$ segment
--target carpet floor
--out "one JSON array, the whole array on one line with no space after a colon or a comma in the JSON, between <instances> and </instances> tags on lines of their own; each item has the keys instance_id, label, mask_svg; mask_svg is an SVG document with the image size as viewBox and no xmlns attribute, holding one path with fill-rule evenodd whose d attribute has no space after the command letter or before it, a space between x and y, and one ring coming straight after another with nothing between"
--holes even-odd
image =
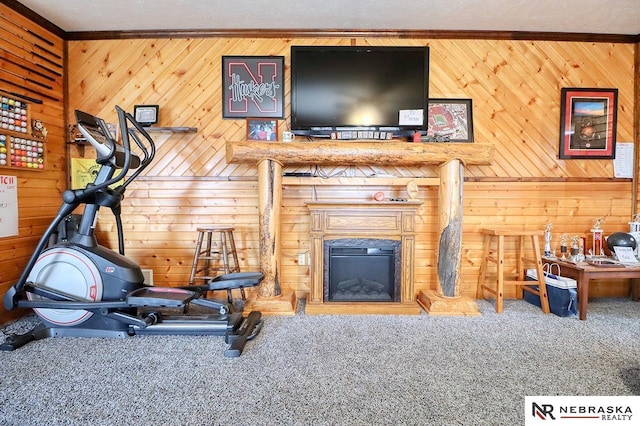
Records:
<instances>
[{"instance_id":1,"label":"carpet floor","mask_svg":"<svg viewBox=\"0 0 640 426\"><path fill-rule=\"evenodd\" d=\"M596 299L590 301L588 321L542 314L539 309L521 300L507 300L503 314L496 314L492 303L479 301L481 317L452 317L376 315L304 315L266 317L261 334L248 344L241 358L223 358L226 346L222 337L174 336L137 336L124 339L84 338L52 338L34 342L13 352L0 352L0 424L5 425L342 425L493 425L524 424L525 414L524 398L528 395L640 395L640 304L626 299ZM33 315L3 327L7 333L38 321Z\"/></svg>"}]
</instances>

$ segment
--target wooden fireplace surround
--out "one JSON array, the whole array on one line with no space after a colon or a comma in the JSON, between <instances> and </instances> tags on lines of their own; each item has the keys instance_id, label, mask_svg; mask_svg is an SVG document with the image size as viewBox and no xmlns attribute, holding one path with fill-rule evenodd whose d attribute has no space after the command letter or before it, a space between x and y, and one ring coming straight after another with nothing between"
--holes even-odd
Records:
<instances>
[{"instance_id":1,"label":"wooden fireplace surround","mask_svg":"<svg viewBox=\"0 0 640 426\"><path fill-rule=\"evenodd\" d=\"M420 309L415 301L414 282L415 230L415 214L422 203L410 201L404 202L359 202L337 201L315 201L306 203L310 213L311 264L310 290L305 309L305 314L379 314L383 313L406 314L420 314ZM344 238L375 238L401 241L400 302L324 302L324 241Z\"/></svg>"},{"instance_id":2,"label":"wooden fireplace surround","mask_svg":"<svg viewBox=\"0 0 640 426\"><path fill-rule=\"evenodd\" d=\"M226 158L228 163L258 163L260 263L265 279L261 282L256 299L249 299L245 305L245 310L259 310L266 314L295 315L297 298L292 291L281 290L279 281L280 259L280 212L282 200L282 169L284 165L314 164L319 165L349 164L354 165L386 165L403 166L433 164L439 167L439 185L438 220L440 228L436 290L420 291L417 302L431 314L442 315L466 315L468 310L478 312L474 300L466 300L460 294L460 265L462 254L462 189L465 165L486 165L492 163L495 147L491 144L467 143L414 143L390 141L326 142L295 142L283 143L244 141L226 141Z\"/></svg>"}]
</instances>

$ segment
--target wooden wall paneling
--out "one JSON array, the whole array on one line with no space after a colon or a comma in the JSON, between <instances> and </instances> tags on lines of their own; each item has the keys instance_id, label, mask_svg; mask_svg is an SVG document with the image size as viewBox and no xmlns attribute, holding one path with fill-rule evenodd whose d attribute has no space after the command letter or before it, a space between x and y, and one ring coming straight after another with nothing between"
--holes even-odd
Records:
<instances>
[{"instance_id":1,"label":"wooden wall paneling","mask_svg":"<svg viewBox=\"0 0 640 426\"><path fill-rule=\"evenodd\" d=\"M200 225L214 224L231 225L235 228L234 235L242 271L257 270L258 261L257 254L258 245L257 220L257 181L238 181L234 182L203 179L150 178L135 181L122 204L123 223L125 228L126 248L127 255L137 260L143 268L154 269L154 281L170 285L184 285L188 281L197 235L196 228ZM97 230L98 239L102 244L115 248L117 244L114 225L109 212L101 212Z\"/></svg>"},{"instance_id":2,"label":"wooden wall paneling","mask_svg":"<svg viewBox=\"0 0 640 426\"><path fill-rule=\"evenodd\" d=\"M601 160L557 160L560 87L617 87L619 91L618 141L637 139L634 110L637 106L637 64L634 46L622 43L484 40L433 40L334 38L284 39L232 38L84 41L69 42L69 112L78 107L115 121L113 106L117 103L130 111L135 103L160 103L162 125L198 127L197 135L156 136L160 146L158 161L130 191L122 208L131 210L126 219L127 248L130 256L144 265L153 266L158 284L182 284L188 274L197 224L219 219L236 226L243 267L251 269L257 265L257 197L254 182L234 179L256 177L256 168L246 164L226 165L223 154L225 141L244 139L245 121L221 119L220 59L222 55L285 55L285 91L289 97L289 46L295 44L335 45L339 44L426 45L431 46L431 97L469 97L474 99L475 140L496 143L497 160L492 166L470 166L465 174L470 177L612 177L612 162ZM506 182L465 184L465 225L463 271L465 284L461 290L473 294L481 240L476 229L492 222L542 226L548 221L569 232L584 232L596 216L606 215L605 228L625 228L631 211L628 182L613 181L591 184L556 182L544 184ZM64 104L47 99L31 111L42 116L51 133L47 141L47 169L36 177L44 186L32 192L19 188L20 235L0 240L0 293L18 274L43 228L57 209L60 192L66 187ZM303 201L314 195L312 189L285 190L283 217L283 283L304 293L308 268L296 264L297 253L307 248L308 227ZM430 212L436 203L433 190L421 189L420 196L427 204L421 209L417 245L416 291L433 288L436 232ZM374 188L393 194L396 188L357 187L317 188L316 195L368 200ZM0 40L0 62L14 72L20 67L7 61L32 64L34 55ZM4 6L0 6L0 13L52 39L55 54L64 54L64 42ZM63 99L63 73L41 72L54 78L51 89L41 88L44 95ZM373 166L353 169L347 166L327 168L327 174L344 172L364 176L381 170ZM98 238L113 245L113 223L102 213ZM432 166L393 169L394 174L436 176ZM615 295L623 293L624 282L613 286L595 285L592 291ZM30 181L34 172L15 171L21 185ZM49 79L33 73L28 77L47 85ZM222 181L199 181L201 176L230 178ZM38 83L23 85L37 91ZM285 129L288 116L278 124Z\"/></svg>"},{"instance_id":3,"label":"wooden wall paneling","mask_svg":"<svg viewBox=\"0 0 640 426\"><path fill-rule=\"evenodd\" d=\"M506 225L527 227L531 229L544 229L546 223L553 223L552 248L559 252L559 240L561 234L587 236L587 249L590 245L589 231L598 217L605 217L603 224L605 235L618 231L628 230L629 213L631 208L629 194L631 186L629 182L607 182L588 184L590 191L583 191L584 183L574 183L556 182L546 183L524 182L511 184L511 190L500 189L498 185L483 183L465 183L464 220L464 249L469 252L463 259L464 290L471 294L475 289L483 241L479 231L482 227ZM603 287L590 288L590 294L599 296L608 295L624 296L628 290L628 283L621 281L611 282L609 288ZM508 242L506 250L507 267L515 265L515 242ZM514 290L511 290L510 297L515 297ZM510 269L511 273L515 274L516 270Z\"/></svg>"},{"instance_id":4,"label":"wooden wall paneling","mask_svg":"<svg viewBox=\"0 0 640 426\"><path fill-rule=\"evenodd\" d=\"M553 174L552 165L555 158L555 152L548 149L549 144L545 136L551 133L547 126L547 134L541 134L538 127L533 128L528 124L529 120L527 109L536 104L544 104L544 99L540 98L550 91L536 75L537 64L534 55L524 55L516 49L525 42L511 43L506 48L491 50L497 57L492 62L488 62L492 67L496 79L500 81L500 87L509 92L506 97L510 102L502 105L503 110L512 110L513 115L511 120L503 120L495 124L499 126L507 142L503 144L505 159L514 169L515 174L522 176L548 176ZM553 119L545 121L554 124L560 118L556 116L559 109L549 108L554 114ZM522 157L523 150L527 152L529 156ZM557 131L558 126L554 125L552 131Z\"/></svg>"},{"instance_id":5,"label":"wooden wall paneling","mask_svg":"<svg viewBox=\"0 0 640 426\"><path fill-rule=\"evenodd\" d=\"M95 105L98 113L111 114L115 102L129 109L138 102L161 104L161 125L198 127L197 135L156 135L159 147L157 160L128 194L123 207L133 217L125 224L129 254L143 265L153 266L159 284L181 285L188 274L197 224L220 220L237 226L244 269L257 268L257 194L255 179L257 168L250 164L225 164L224 143L245 138L245 120L222 120L220 67L222 55L285 55L285 119L278 122L281 130L286 128L290 87L289 54L290 45L367 45L429 45L431 49L430 96L473 98L475 141L496 144L496 161L490 166L468 166L466 175L471 178L609 178L613 174L610 160L557 160L558 143L560 88L566 85L619 87L621 100L629 98L634 85L630 68L635 54L624 44L581 43L536 41L419 39L279 38L209 38L196 40L71 41L69 105ZM506 222L515 226L542 226L551 221L557 231L584 232L596 216L605 215L611 228L625 226L629 216L629 182L616 181L595 183L549 182L465 182L463 257L463 293L474 295L481 241L479 227ZM308 250L308 219L304 202L315 197L368 200L376 189L390 195L402 194L402 188L342 185L323 187L287 186L283 192L282 284L303 294L308 288L308 266L297 264L297 254ZM432 213L437 207L437 190L421 187L420 196L425 203L419 212L416 252L416 291L435 288L434 266L436 257L437 221ZM353 168L347 164L320 168L327 175L342 174L360 176L387 171L400 175L437 177L435 167L383 168L373 165ZM617 64L612 70L590 74L590 68L605 63ZM619 139L631 137L628 124L619 126ZM629 121L633 116L627 109L619 112L619 121ZM126 62L121 57L136 53L145 60ZM101 217L100 231L112 228L108 218ZM306 172L312 168L292 167ZM106 57L109 67L99 62ZM229 180L200 180L206 178Z\"/></svg>"},{"instance_id":6,"label":"wooden wall paneling","mask_svg":"<svg viewBox=\"0 0 640 426\"><path fill-rule=\"evenodd\" d=\"M458 40L432 41L431 93L433 97L471 97L474 101L474 119L477 141L487 140L497 144L496 160L491 167L471 166L468 171L467 176L481 176L476 171L483 168L495 170L498 175L523 176L564 176L565 168L570 167L569 175L596 176L612 176L611 161L592 161L575 168L575 163L565 163L557 160L558 143L560 88L568 85L585 86L582 82L570 83L556 63L549 61L547 53L558 48L561 52L558 56L567 54L557 43L541 42L474 40L462 43ZM606 44L606 49L599 45L601 62L612 55L619 59L632 55L628 46ZM633 85L626 68L610 75L621 81L612 85L619 88L625 99ZM440 76L442 69L434 64L434 55L444 55L445 74L454 73L453 87L442 86L437 92L433 86L451 81ZM628 111L619 111L619 138L627 134L631 116ZM470 62L470 66L462 66L456 62L464 58ZM588 82L587 86L602 87L601 81ZM516 166L501 171L498 167L507 167L512 164ZM488 133L486 127L488 123L492 127ZM535 109L535 117L528 113ZM589 47L593 43L580 43ZM520 161L526 157L525 164ZM532 161L537 156L539 161Z\"/></svg>"},{"instance_id":7,"label":"wooden wall paneling","mask_svg":"<svg viewBox=\"0 0 640 426\"><path fill-rule=\"evenodd\" d=\"M5 5L0 5L0 70L0 89L43 101L41 104L29 102L30 119L41 119L47 128L48 135L45 141L45 169L37 171L24 169L0 167L0 174L18 177L18 235L0 238L0 295L4 294L20 275L41 236L58 210L61 201L60 195L66 187L66 130L64 108L64 66L65 46L64 41L20 15ZM0 323L23 314L23 311L7 311L0 305ZM37 38L26 29L51 41L51 45ZM28 132L23 138L34 139Z\"/></svg>"}]
</instances>

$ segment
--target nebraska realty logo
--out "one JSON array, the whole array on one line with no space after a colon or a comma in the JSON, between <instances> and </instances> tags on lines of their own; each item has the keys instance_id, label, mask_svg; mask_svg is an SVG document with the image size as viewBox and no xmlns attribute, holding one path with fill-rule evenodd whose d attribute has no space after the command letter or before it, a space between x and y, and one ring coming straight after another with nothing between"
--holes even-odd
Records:
<instances>
[{"instance_id":1,"label":"nebraska realty logo","mask_svg":"<svg viewBox=\"0 0 640 426\"><path fill-rule=\"evenodd\" d=\"M637 424L640 414L640 397L636 396L526 396L525 400L525 425L547 424L551 423L555 425L569 424L576 425L576 420L580 421L580 425L601 422L611 423Z\"/></svg>"}]
</instances>

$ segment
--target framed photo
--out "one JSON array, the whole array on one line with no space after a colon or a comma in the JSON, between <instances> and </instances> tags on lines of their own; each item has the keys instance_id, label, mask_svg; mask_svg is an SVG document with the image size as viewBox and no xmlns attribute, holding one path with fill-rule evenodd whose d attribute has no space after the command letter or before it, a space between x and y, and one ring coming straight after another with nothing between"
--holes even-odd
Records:
<instances>
[{"instance_id":1,"label":"framed photo","mask_svg":"<svg viewBox=\"0 0 640 426\"><path fill-rule=\"evenodd\" d=\"M246 118L250 117L271 118L284 118L284 56L222 56L222 90L223 118Z\"/></svg>"},{"instance_id":2,"label":"framed photo","mask_svg":"<svg viewBox=\"0 0 640 426\"><path fill-rule=\"evenodd\" d=\"M134 119L140 124L145 127L147 127L158 123L159 109L159 105L134 105Z\"/></svg>"},{"instance_id":3,"label":"framed photo","mask_svg":"<svg viewBox=\"0 0 640 426\"><path fill-rule=\"evenodd\" d=\"M439 142L474 142L473 130L472 99L429 99L427 119L428 121L427 140Z\"/></svg>"},{"instance_id":4,"label":"framed photo","mask_svg":"<svg viewBox=\"0 0 640 426\"><path fill-rule=\"evenodd\" d=\"M277 120L257 118L249 118L247 121L247 135L246 139L252 141L278 141L278 125Z\"/></svg>"},{"instance_id":5,"label":"framed photo","mask_svg":"<svg viewBox=\"0 0 640 426\"><path fill-rule=\"evenodd\" d=\"M617 115L617 89L561 88L561 109L559 155L559 159L613 159L615 155Z\"/></svg>"}]
</instances>

